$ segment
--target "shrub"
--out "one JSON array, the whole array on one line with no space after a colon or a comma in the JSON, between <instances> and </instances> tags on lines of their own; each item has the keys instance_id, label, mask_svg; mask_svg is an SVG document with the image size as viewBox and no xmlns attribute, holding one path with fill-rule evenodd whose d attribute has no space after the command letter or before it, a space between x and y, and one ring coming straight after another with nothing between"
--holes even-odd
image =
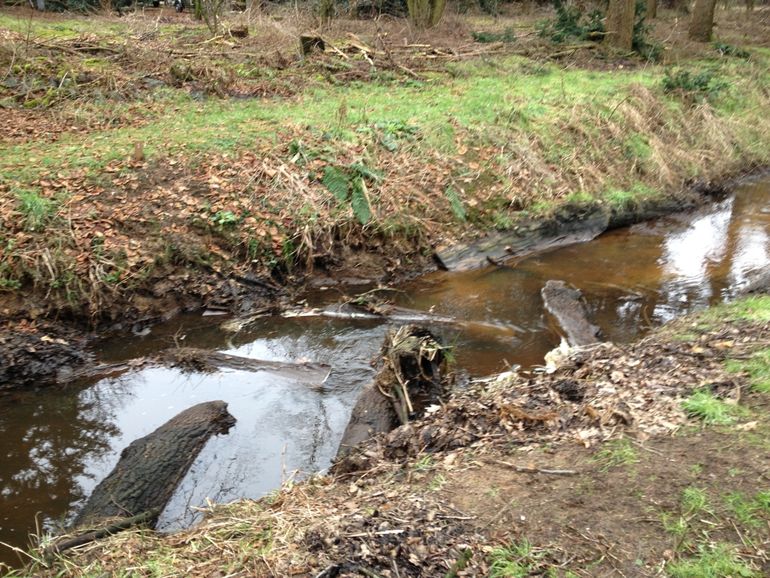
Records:
<instances>
[{"instance_id":1,"label":"shrub","mask_svg":"<svg viewBox=\"0 0 770 578\"><path fill-rule=\"evenodd\" d=\"M676 70L666 70L662 83L663 92L677 94L695 102L701 102L707 99L715 96L724 89L728 85L723 81L716 79L714 73L706 70L698 72L693 72L683 69Z\"/></svg>"}]
</instances>

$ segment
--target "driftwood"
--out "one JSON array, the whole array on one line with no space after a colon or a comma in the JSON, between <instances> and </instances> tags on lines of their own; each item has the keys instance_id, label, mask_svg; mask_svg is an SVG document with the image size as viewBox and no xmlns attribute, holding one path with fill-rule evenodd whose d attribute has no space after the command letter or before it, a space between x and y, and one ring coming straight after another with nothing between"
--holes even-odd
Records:
<instances>
[{"instance_id":1,"label":"driftwood","mask_svg":"<svg viewBox=\"0 0 770 578\"><path fill-rule=\"evenodd\" d=\"M437 402L443 392L442 376L443 352L438 340L427 330L413 326L405 326L385 337L381 367L374 380L363 389L353 410L338 450L335 467L336 472L355 470L355 464L346 460L354 447L379 433L385 433L423 413L426 407Z\"/></svg>"},{"instance_id":2,"label":"driftwood","mask_svg":"<svg viewBox=\"0 0 770 578\"><path fill-rule=\"evenodd\" d=\"M599 342L600 329L589 321L587 310L582 300L582 294L579 290L568 285L564 281L549 280L541 291L546 310L552 314L566 335L569 346L578 346L591 344Z\"/></svg>"},{"instance_id":3,"label":"driftwood","mask_svg":"<svg viewBox=\"0 0 770 578\"><path fill-rule=\"evenodd\" d=\"M222 401L212 401L196 405L182 412L148 435L133 442L123 450L119 461L113 470L95 489L76 519L73 525L77 527L97 525L105 520L117 517L130 517L152 511L162 511L201 450L211 436L228 432L236 421L227 410L227 404Z\"/></svg>"}]
</instances>

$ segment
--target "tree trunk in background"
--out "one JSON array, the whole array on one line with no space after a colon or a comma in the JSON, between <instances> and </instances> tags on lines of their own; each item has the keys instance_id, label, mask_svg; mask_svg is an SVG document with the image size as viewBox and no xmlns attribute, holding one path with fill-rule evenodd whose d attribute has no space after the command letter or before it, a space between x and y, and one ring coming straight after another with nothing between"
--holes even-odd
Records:
<instances>
[{"instance_id":1,"label":"tree trunk in background","mask_svg":"<svg viewBox=\"0 0 770 578\"><path fill-rule=\"evenodd\" d=\"M606 30L605 43L616 48L630 51L632 47L633 29L634 22L635 4L635 0L610 0L606 18Z\"/></svg>"},{"instance_id":2,"label":"tree trunk in background","mask_svg":"<svg viewBox=\"0 0 770 578\"><path fill-rule=\"evenodd\" d=\"M746 10L750 12L754 10L755 3L754 0L746 0Z\"/></svg>"},{"instance_id":3,"label":"tree trunk in background","mask_svg":"<svg viewBox=\"0 0 770 578\"><path fill-rule=\"evenodd\" d=\"M647 0L646 5L646 19L649 20L653 19L657 17L657 0Z\"/></svg>"},{"instance_id":4,"label":"tree trunk in background","mask_svg":"<svg viewBox=\"0 0 770 578\"><path fill-rule=\"evenodd\" d=\"M423 30L437 25L443 15L446 5L446 0L407 0L407 6L410 19L417 29Z\"/></svg>"},{"instance_id":5,"label":"tree trunk in background","mask_svg":"<svg viewBox=\"0 0 770 578\"><path fill-rule=\"evenodd\" d=\"M36 0L36 6L37 10L41 11L45 11L45 0Z\"/></svg>"},{"instance_id":6,"label":"tree trunk in background","mask_svg":"<svg viewBox=\"0 0 770 578\"><path fill-rule=\"evenodd\" d=\"M714 20L714 16L716 0L696 0L689 29L689 39L700 42L709 42L711 39Z\"/></svg>"}]
</instances>

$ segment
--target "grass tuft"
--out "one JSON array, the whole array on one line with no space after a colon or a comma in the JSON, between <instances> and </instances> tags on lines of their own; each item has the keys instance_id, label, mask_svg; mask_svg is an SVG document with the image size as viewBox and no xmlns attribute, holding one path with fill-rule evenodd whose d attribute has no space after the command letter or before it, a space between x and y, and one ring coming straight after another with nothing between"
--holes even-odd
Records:
<instances>
[{"instance_id":1,"label":"grass tuft","mask_svg":"<svg viewBox=\"0 0 770 578\"><path fill-rule=\"evenodd\" d=\"M601 471L605 472L613 468L627 465L631 465L639 462L638 454L631 441L625 437L605 443L601 450L598 451L593 458L596 462L602 464Z\"/></svg>"},{"instance_id":2,"label":"grass tuft","mask_svg":"<svg viewBox=\"0 0 770 578\"><path fill-rule=\"evenodd\" d=\"M747 565L732 547L724 544L717 544L713 546L699 545L696 556L669 563L666 569L670 578L724 578L728 577L737 578L759 578L760 574Z\"/></svg>"},{"instance_id":3,"label":"grass tuft","mask_svg":"<svg viewBox=\"0 0 770 578\"><path fill-rule=\"evenodd\" d=\"M728 360L726 363L726 370L733 373L745 373L748 375L751 385L753 391L761 393L770 393L770 349L764 349L752 355L749 360Z\"/></svg>"},{"instance_id":4,"label":"grass tuft","mask_svg":"<svg viewBox=\"0 0 770 578\"><path fill-rule=\"evenodd\" d=\"M738 408L719 399L710 392L704 389L693 392L687 399L682 402L682 406L689 415L698 419L709 425L728 425L734 423L736 413L738 413Z\"/></svg>"}]
</instances>

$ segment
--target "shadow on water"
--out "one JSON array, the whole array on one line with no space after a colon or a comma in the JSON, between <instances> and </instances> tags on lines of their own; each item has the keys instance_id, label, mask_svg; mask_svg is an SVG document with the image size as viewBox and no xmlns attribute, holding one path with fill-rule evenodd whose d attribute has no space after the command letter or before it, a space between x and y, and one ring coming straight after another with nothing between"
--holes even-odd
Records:
<instances>
[{"instance_id":1,"label":"shadow on water","mask_svg":"<svg viewBox=\"0 0 770 578\"><path fill-rule=\"evenodd\" d=\"M0 541L23 547L35 526L36 515L42 528L52 529L67 519L95 486L116 464L121 449L196 402L224 399L238 422L228 435L212 439L196 461L161 518L162 529L177 529L195 521L191 507L204 505L207 498L222 502L244 497L258 497L274 489L297 470L305 474L325 469L334 455L359 388L373 376L371 361L376 355L387 327L379 322L315 318L268 318L233 336L218 327L225 318L187 315L153 328L148 335L104 342L100 355L104 361L123 361L178 345L218 350L246 357L280 361L318 361L333 367L325 384L299 382L274 373L225 370L213 374L185 373L175 369L147 367L114 379L37 392L23 392L3 399L0 408ZM625 342L674 317L734 296L752 272L770 264L770 179L744 184L734 196L703 210L610 232L591 242L550 251L496 267L461 273L435 272L403 287L396 300L408 307L456 317L464 322L460 329L435 328L456 349L457 364L473 376L505 369L507 364L536 365L560 339L544 313L539 291L547 279L562 279L583 290L594 319L609 340ZM18 564L14 552L0 548L0 561ZM319 296L319 302L334 301L335 295Z\"/></svg>"}]
</instances>

